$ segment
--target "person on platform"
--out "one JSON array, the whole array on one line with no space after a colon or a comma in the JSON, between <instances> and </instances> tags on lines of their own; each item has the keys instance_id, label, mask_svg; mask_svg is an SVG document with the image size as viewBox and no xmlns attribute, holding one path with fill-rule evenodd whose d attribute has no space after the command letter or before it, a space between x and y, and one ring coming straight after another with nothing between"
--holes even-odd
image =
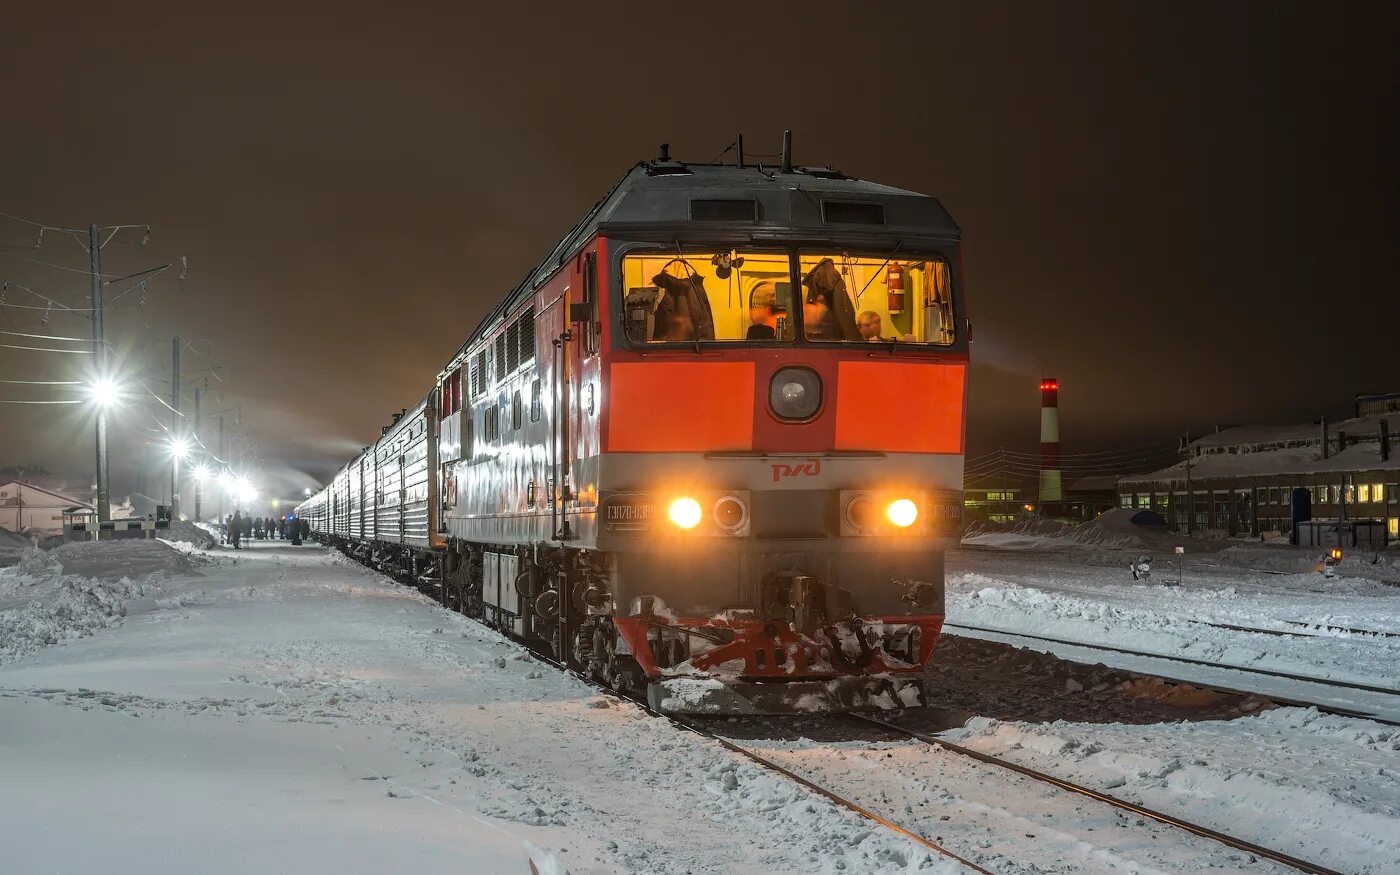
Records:
<instances>
[{"instance_id":1,"label":"person on platform","mask_svg":"<svg viewBox=\"0 0 1400 875\"><path fill-rule=\"evenodd\" d=\"M229 537L234 549L241 549L240 542L245 522L240 512L236 511L233 516L229 524Z\"/></svg>"}]
</instances>

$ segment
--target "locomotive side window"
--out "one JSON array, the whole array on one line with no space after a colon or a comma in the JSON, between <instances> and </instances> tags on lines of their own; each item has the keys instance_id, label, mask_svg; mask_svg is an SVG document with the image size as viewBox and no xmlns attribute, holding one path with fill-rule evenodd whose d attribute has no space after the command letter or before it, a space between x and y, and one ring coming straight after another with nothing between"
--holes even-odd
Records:
<instances>
[{"instance_id":1,"label":"locomotive side window","mask_svg":"<svg viewBox=\"0 0 1400 875\"><path fill-rule=\"evenodd\" d=\"M440 418L446 418L461 409L461 369L455 370L443 381L439 401L439 410Z\"/></svg>"},{"instance_id":2,"label":"locomotive side window","mask_svg":"<svg viewBox=\"0 0 1400 875\"><path fill-rule=\"evenodd\" d=\"M585 354L592 355L598 351L601 328L598 276L598 262L596 252L589 252L584 256L583 273L583 303L588 304L590 316L585 329Z\"/></svg>"},{"instance_id":3,"label":"locomotive side window","mask_svg":"<svg viewBox=\"0 0 1400 875\"><path fill-rule=\"evenodd\" d=\"M922 258L894 251L887 255L855 256L848 253L804 252L799 258L805 338L823 342L877 342L951 345L956 338L949 265L942 257Z\"/></svg>"},{"instance_id":4,"label":"locomotive side window","mask_svg":"<svg viewBox=\"0 0 1400 875\"><path fill-rule=\"evenodd\" d=\"M624 296L623 319L629 340L644 343L711 341L785 342L794 339L790 266L787 254L727 250L696 253L629 255L623 259Z\"/></svg>"}]
</instances>

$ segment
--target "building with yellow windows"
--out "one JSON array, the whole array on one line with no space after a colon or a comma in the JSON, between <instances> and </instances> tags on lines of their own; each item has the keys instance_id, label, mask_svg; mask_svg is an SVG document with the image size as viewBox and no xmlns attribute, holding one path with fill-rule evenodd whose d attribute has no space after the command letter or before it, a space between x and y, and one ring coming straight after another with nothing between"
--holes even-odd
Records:
<instances>
[{"instance_id":1,"label":"building with yellow windows","mask_svg":"<svg viewBox=\"0 0 1400 875\"><path fill-rule=\"evenodd\" d=\"M1189 443L1180 462L1163 469L1117 480L1119 506L1153 509L1164 517L1172 529L1191 533L1257 537L1290 533L1294 518L1345 521L1376 520L1384 528L1388 544L1400 544L1400 412L1394 412L1387 399L1400 399L1400 395L1357 397L1355 417L1331 424L1325 421L1297 425L1228 427Z\"/></svg>"}]
</instances>

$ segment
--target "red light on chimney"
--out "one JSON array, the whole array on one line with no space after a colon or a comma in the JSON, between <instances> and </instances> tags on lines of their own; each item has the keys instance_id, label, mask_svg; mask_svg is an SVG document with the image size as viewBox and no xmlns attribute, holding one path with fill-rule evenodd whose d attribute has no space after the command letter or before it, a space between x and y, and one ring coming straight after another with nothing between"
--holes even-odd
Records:
<instances>
[{"instance_id":1,"label":"red light on chimney","mask_svg":"<svg viewBox=\"0 0 1400 875\"><path fill-rule=\"evenodd\" d=\"M1043 380L1039 387L1043 390L1058 389L1058 380Z\"/></svg>"}]
</instances>

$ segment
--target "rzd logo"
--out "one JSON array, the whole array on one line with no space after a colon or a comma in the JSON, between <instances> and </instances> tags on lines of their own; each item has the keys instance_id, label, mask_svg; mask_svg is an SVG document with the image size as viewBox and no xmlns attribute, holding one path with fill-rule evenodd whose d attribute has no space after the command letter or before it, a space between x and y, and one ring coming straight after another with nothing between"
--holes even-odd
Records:
<instances>
[{"instance_id":1,"label":"rzd logo","mask_svg":"<svg viewBox=\"0 0 1400 875\"><path fill-rule=\"evenodd\" d=\"M773 482L779 482L785 478L810 477L819 476L821 469L821 459L811 458L804 462L795 464L781 463L771 463Z\"/></svg>"}]
</instances>

